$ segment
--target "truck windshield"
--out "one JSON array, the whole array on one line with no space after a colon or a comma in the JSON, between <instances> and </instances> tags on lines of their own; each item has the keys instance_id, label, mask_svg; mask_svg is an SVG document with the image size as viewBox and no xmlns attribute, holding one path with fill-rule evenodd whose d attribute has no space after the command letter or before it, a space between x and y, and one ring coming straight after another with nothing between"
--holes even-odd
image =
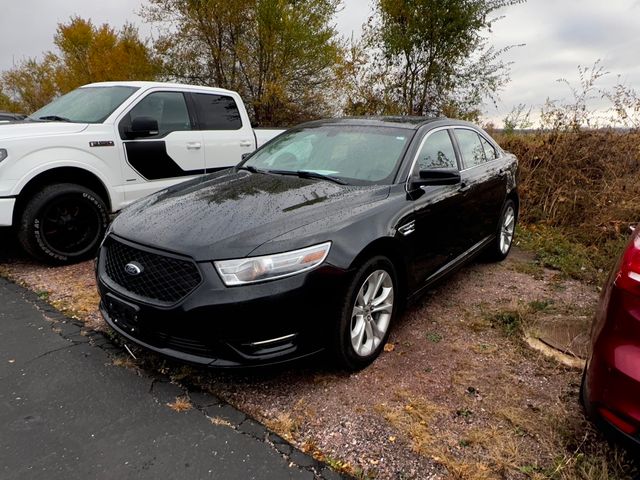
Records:
<instances>
[{"instance_id":1,"label":"truck windshield","mask_svg":"<svg viewBox=\"0 0 640 480\"><path fill-rule=\"evenodd\" d=\"M101 123L139 88L135 87L125 86L97 86L95 87L85 87L74 90L55 100L29 116L29 120L42 121L61 121L77 123Z\"/></svg>"},{"instance_id":2,"label":"truck windshield","mask_svg":"<svg viewBox=\"0 0 640 480\"><path fill-rule=\"evenodd\" d=\"M379 184L391 184L399 162L413 132L407 129L377 126L363 126L339 124L303 128L287 131L259 150L238 167L277 174L297 174L301 176L324 176L337 181L354 185Z\"/></svg>"}]
</instances>

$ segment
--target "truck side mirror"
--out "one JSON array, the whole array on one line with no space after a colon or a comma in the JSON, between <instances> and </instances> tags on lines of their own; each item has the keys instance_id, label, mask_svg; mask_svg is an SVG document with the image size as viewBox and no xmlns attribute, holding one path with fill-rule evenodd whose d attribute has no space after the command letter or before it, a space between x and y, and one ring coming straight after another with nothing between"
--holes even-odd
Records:
<instances>
[{"instance_id":1,"label":"truck side mirror","mask_svg":"<svg viewBox=\"0 0 640 480\"><path fill-rule=\"evenodd\" d=\"M159 133L159 129L157 120L151 117L146 116L134 117L131 122L131 126L126 130L127 137L131 139L148 137L156 135Z\"/></svg>"}]
</instances>

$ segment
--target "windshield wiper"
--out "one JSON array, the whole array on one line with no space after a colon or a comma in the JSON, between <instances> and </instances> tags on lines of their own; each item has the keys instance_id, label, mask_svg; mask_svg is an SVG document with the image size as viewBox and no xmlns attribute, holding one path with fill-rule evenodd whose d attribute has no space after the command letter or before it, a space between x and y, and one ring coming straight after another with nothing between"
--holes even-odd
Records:
<instances>
[{"instance_id":1,"label":"windshield wiper","mask_svg":"<svg viewBox=\"0 0 640 480\"><path fill-rule=\"evenodd\" d=\"M326 180L342 185L348 185L348 183L334 176L328 175L313 171L305 170L290 171L288 170L268 170L268 173L286 175L294 175L300 178L319 179Z\"/></svg>"},{"instance_id":2,"label":"windshield wiper","mask_svg":"<svg viewBox=\"0 0 640 480\"><path fill-rule=\"evenodd\" d=\"M266 173L268 172L255 168L257 167L251 166L247 166L243 165L236 168L238 170L244 170L248 171L252 173Z\"/></svg>"},{"instance_id":3,"label":"windshield wiper","mask_svg":"<svg viewBox=\"0 0 640 480\"><path fill-rule=\"evenodd\" d=\"M67 118L55 115L48 115L44 116L38 117L39 120L52 121L71 122L71 120Z\"/></svg>"}]
</instances>

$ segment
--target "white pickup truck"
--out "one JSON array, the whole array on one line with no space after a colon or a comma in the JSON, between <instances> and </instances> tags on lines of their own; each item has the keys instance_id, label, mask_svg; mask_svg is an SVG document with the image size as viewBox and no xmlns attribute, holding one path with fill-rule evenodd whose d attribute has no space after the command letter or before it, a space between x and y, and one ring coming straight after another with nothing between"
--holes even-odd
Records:
<instances>
[{"instance_id":1,"label":"white pickup truck","mask_svg":"<svg viewBox=\"0 0 640 480\"><path fill-rule=\"evenodd\" d=\"M253 130L243 102L236 92L215 88L152 82L107 82L86 85L59 98L31 115L22 123L0 124L0 226L15 226L21 244L28 253L40 259L54 263L66 263L89 257L94 253L104 234L111 213L146 195L190 178L237 164L243 155L251 152L278 134L282 130Z\"/></svg>"}]
</instances>

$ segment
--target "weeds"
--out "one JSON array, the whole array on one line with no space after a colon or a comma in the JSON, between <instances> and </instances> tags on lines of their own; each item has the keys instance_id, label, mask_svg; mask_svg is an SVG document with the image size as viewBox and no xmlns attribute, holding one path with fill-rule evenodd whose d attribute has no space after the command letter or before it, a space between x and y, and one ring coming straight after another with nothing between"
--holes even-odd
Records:
<instances>
[{"instance_id":1,"label":"weeds","mask_svg":"<svg viewBox=\"0 0 640 480\"><path fill-rule=\"evenodd\" d=\"M427 340L433 343L438 343L443 339L442 335L436 332L430 332L426 334L426 336Z\"/></svg>"}]
</instances>

